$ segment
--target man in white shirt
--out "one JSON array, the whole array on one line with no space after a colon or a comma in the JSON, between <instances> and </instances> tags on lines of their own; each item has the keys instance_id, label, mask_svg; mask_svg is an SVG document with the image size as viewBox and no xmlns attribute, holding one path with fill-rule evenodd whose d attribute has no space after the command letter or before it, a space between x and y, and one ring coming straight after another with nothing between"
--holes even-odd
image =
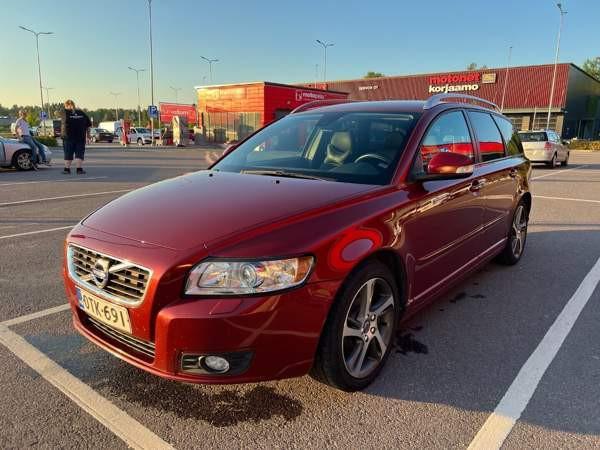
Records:
<instances>
[{"instance_id":1,"label":"man in white shirt","mask_svg":"<svg viewBox=\"0 0 600 450\"><path fill-rule=\"evenodd\" d=\"M41 146L35 141L31 135L30 131L29 126L26 120L26 112L22 109L19 113L19 119L17 119L15 126L15 132L22 142L28 144L32 151L31 158L32 169L37 170L38 156L39 151L39 160L43 161L45 159L45 155L43 150Z\"/></svg>"}]
</instances>

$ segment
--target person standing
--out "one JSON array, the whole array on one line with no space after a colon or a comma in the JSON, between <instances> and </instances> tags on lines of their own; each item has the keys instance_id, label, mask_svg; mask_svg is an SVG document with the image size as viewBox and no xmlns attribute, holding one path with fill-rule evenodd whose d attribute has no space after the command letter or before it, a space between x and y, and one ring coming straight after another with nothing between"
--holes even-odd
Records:
<instances>
[{"instance_id":1,"label":"person standing","mask_svg":"<svg viewBox=\"0 0 600 450\"><path fill-rule=\"evenodd\" d=\"M61 136L63 141L64 157L65 166L62 173L67 174L71 174L71 167L73 159L75 158L76 170L77 175L86 173L82 167L85 153L85 146L91 124L89 117L81 109L76 109L73 100L65 100L64 107L61 118Z\"/></svg>"},{"instance_id":2,"label":"person standing","mask_svg":"<svg viewBox=\"0 0 600 450\"><path fill-rule=\"evenodd\" d=\"M33 138L30 131L29 125L26 119L27 113L23 110L19 110L19 117L15 124L15 131L21 142L27 144L31 149L31 165L33 170L38 170L38 161L44 162L45 156L43 149ZM37 157L39 152L39 158Z\"/></svg>"}]
</instances>

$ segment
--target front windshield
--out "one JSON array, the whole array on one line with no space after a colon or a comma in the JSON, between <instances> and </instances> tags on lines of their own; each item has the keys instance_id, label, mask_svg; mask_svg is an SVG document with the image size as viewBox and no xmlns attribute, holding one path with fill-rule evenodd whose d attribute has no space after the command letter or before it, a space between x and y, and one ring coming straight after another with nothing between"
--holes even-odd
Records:
<instances>
[{"instance_id":1,"label":"front windshield","mask_svg":"<svg viewBox=\"0 0 600 450\"><path fill-rule=\"evenodd\" d=\"M389 183L410 134L419 114L409 113L326 112L328 113L305 113L288 116L267 127L242 144L212 168L213 170L264 175L297 176L304 178L317 178L342 182L382 185Z\"/></svg>"}]
</instances>

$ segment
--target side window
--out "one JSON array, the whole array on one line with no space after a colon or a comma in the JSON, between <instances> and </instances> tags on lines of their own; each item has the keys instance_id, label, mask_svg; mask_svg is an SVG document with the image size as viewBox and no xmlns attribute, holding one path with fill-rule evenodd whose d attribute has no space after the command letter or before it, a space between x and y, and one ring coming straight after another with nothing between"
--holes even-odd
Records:
<instances>
[{"instance_id":1,"label":"side window","mask_svg":"<svg viewBox=\"0 0 600 450\"><path fill-rule=\"evenodd\" d=\"M474 129L479 141L480 151L481 157L484 162L504 157L504 145L499 130L490 114L481 112L469 111L468 113Z\"/></svg>"},{"instance_id":2,"label":"side window","mask_svg":"<svg viewBox=\"0 0 600 450\"><path fill-rule=\"evenodd\" d=\"M450 152L462 154L469 157L474 163L474 155L473 146L468 127L462 111L454 111L443 114L435 120L428 130L422 142L420 149L423 165L423 169L427 170L427 164L436 153L445 152Z\"/></svg>"},{"instance_id":3,"label":"side window","mask_svg":"<svg viewBox=\"0 0 600 450\"><path fill-rule=\"evenodd\" d=\"M512 123L508 120L502 117L497 116L493 116L494 120L498 126L504 139L508 156L509 155L515 155L522 154L523 150L521 142L517 132L515 131Z\"/></svg>"}]
</instances>

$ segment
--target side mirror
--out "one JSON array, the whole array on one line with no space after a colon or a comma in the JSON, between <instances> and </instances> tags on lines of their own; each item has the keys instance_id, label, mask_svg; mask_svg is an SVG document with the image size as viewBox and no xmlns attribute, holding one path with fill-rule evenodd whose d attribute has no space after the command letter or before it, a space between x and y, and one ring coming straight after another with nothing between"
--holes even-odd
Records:
<instances>
[{"instance_id":1,"label":"side mirror","mask_svg":"<svg viewBox=\"0 0 600 450\"><path fill-rule=\"evenodd\" d=\"M571 141L566 139L562 139L561 141L563 145L564 145L568 146L571 142Z\"/></svg>"},{"instance_id":2,"label":"side mirror","mask_svg":"<svg viewBox=\"0 0 600 450\"><path fill-rule=\"evenodd\" d=\"M474 168L474 164L470 157L462 154L449 152L441 152L435 154L428 163L427 172L415 176L415 181L425 181L453 179L467 178L473 174Z\"/></svg>"}]
</instances>

